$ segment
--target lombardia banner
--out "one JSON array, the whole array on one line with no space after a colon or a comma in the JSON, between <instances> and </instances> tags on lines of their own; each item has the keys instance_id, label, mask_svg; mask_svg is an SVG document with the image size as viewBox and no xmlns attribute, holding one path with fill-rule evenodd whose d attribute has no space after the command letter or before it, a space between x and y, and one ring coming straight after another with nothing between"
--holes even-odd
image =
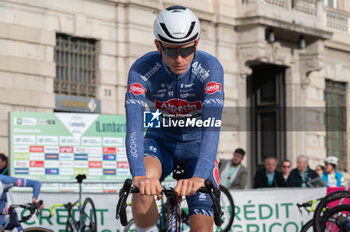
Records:
<instances>
[{"instance_id":1,"label":"lombardia banner","mask_svg":"<svg viewBox=\"0 0 350 232\"><path fill-rule=\"evenodd\" d=\"M117 115L82 114L60 113L44 113L10 112L10 170L11 176L29 178L45 182L50 182L53 184L45 184L44 189L50 191L69 191L74 186L69 184L59 184L54 182L66 182L75 181L76 174L87 174L87 182L112 182L121 181L130 176L129 167L126 156L124 139L126 131L125 116ZM115 190L115 186L107 183L103 184L84 185L85 190L98 191L104 191Z\"/></svg>"}]
</instances>

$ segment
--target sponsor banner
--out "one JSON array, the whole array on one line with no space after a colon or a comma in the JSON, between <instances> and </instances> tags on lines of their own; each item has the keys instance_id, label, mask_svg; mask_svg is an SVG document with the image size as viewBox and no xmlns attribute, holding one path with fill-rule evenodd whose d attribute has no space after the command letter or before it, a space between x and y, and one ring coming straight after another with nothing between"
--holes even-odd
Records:
<instances>
[{"instance_id":1,"label":"sponsor banner","mask_svg":"<svg viewBox=\"0 0 350 232\"><path fill-rule=\"evenodd\" d=\"M103 153L106 154L116 154L116 148L114 147L103 147Z\"/></svg>"},{"instance_id":2,"label":"sponsor banner","mask_svg":"<svg viewBox=\"0 0 350 232\"><path fill-rule=\"evenodd\" d=\"M89 161L89 168L102 168L102 162L100 161Z\"/></svg>"},{"instance_id":3,"label":"sponsor banner","mask_svg":"<svg viewBox=\"0 0 350 232\"><path fill-rule=\"evenodd\" d=\"M103 154L103 160L116 160L116 155L112 154Z\"/></svg>"},{"instance_id":4,"label":"sponsor banner","mask_svg":"<svg viewBox=\"0 0 350 232\"><path fill-rule=\"evenodd\" d=\"M59 169L57 168L45 168L45 174L54 175L58 175L59 173Z\"/></svg>"},{"instance_id":5,"label":"sponsor banner","mask_svg":"<svg viewBox=\"0 0 350 232\"><path fill-rule=\"evenodd\" d=\"M127 168L119 168L121 169L117 169L117 175L120 176L126 176L130 175L130 170Z\"/></svg>"},{"instance_id":6,"label":"sponsor banner","mask_svg":"<svg viewBox=\"0 0 350 232\"><path fill-rule=\"evenodd\" d=\"M14 119L14 123L15 125L30 126L35 126L37 125L37 121L36 118L19 117L15 117Z\"/></svg>"},{"instance_id":7,"label":"sponsor banner","mask_svg":"<svg viewBox=\"0 0 350 232\"><path fill-rule=\"evenodd\" d=\"M74 160L88 160L88 154L74 154Z\"/></svg>"},{"instance_id":8,"label":"sponsor banner","mask_svg":"<svg viewBox=\"0 0 350 232\"><path fill-rule=\"evenodd\" d=\"M57 154L52 154L50 153L46 154L45 152L45 160L58 160L59 155Z\"/></svg>"},{"instance_id":9,"label":"sponsor banner","mask_svg":"<svg viewBox=\"0 0 350 232\"><path fill-rule=\"evenodd\" d=\"M103 168L114 168L115 170L116 166L116 162L114 161L103 161Z\"/></svg>"},{"instance_id":10,"label":"sponsor banner","mask_svg":"<svg viewBox=\"0 0 350 232\"><path fill-rule=\"evenodd\" d=\"M45 158L45 157L44 153L30 153L29 155L29 159L31 160L35 160L33 161L38 160L44 160Z\"/></svg>"},{"instance_id":11,"label":"sponsor banner","mask_svg":"<svg viewBox=\"0 0 350 232\"><path fill-rule=\"evenodd\" d=\"M63 191L67 191L69 192L74 191L78 191L79 189L79 185L74 183L70 184L71 183L62 183L64 184L60 184L60 190Z\"/></svg>"},{"instance_id":12,"label":"sponsor banner","mask_svg":"<svg viewBox=\"0 0 350 232\"><path fill-rule=\"evenodd\" d=\"M127 162L117 162L117 168L129 168L129 163Z\"/></svg>"},{"instance_id":13,"label":"sponsor banner","mask_svg":"<svg viewBox=\"0 0 350 232\"><path fill-rule=\"evenodd\" d=\"M88 150L89 148L89 153L102 153L102 147L89 147Z\"/></svg>"},{"instance_id":14,"label":"sponsor banner","mask_svg":"<svg viewBox=\"0 0 350 232\"><path fill-rule=\"evenodd\" d=\"M61 146L59 149L60 153L73 153L73 147L71 147Z\"/></svg>"},{"instance_id":15,"label":"sponsor banner","mask_svg":"<svg viewBox=\"0 0 350 232\"><path fill-rule=\"evenodd\" d=\"M18 175L29 174L29 168L14 168L14 173Z\"/></svg>"},{"instance_id":16,"label":"sponsor banner","mask_svg":"<svg viewBox=\"0 0 350 232\"><path fill-rule=\"evenodd\" d=\"M124 146L123 138L116 138L104 137L103 140L103 146L111 146L120 147Z\"/></svg>"},{"instance_id":17,"label":"sponsor banner","mask_svg":"<svg viewBox=\"0 0 350 232\"><path fill-rule=\"evenodd\" d=\"M44 148L44 152L47 153L59 153L59 147L57 146L45 146Z\"/></svg>"},{"instance_id":18,"label":"sponsor banner","mask_svg":"<svg viewBox=\"0 0 350 232\"><path fill-rule=\"evenodd\" d=\"M44 165L45 165L46 168L57 168L61 165L60 164L58 160L57 161L53 160L46 160Z\"/></svg>"},{"instance_id":19,"label":"sponsor banner","mask_svg":"<svg viewBox=\"0 0 350 232\"><path fill-rule=\"evenodd\" d=\"M117 155L117 161L123 161L127 162L128 160L126 155L120 155L122 156Z\"/></svg>"},{"instance_id":20,"label":"sponsor banner","mask_svg":"<svg viewBox=\"0 0 350 232\"><path fill-rule=\"evenodd\" d=\"M13 143L16 144L27 145L31 145L35 144L36 140L35 142L35 136L33 135L34 136L28 135L16 135L14 136L13 137Z\"/></svg>"},{"instance_id":21,"label":"sponsor banner","mask_svg":"<svg viewBox=\"0 0 350 232\"><path fill-rule=\"evenodd\" d=\"M100 191L102 188L102 184L97 184L97 183L95 184L85 184L84 187L84 191L91 192Z\"/></svg>"},{"instance_id":22,"label":"sponsor banner","mask_svg":"<svg viewBox=\"0 0 350 232\"><path fill-rule=\"evenodd\" d=\"M25 168L29 167L29 160L16 160L14 164L14 167L17 168L17 167L20 168Z\"/></svg>"},{"instance_id":23,"label":"sponsor banner","mask_svg":"<svg viewBox=\"0 0 350 232\"><path fill-rule=\"evenodd\" d=\"M120 154L125 154L126 156L126 149L124 148L117 148L117 152L118 156Z\"/></svg>"},{"instance_id":24,"label":"sponsor banner","mask_svg":"<svg viewBox=\"0 0 350 232\"><path fill-rule=\"evenodd\" d=\"M74 161L74 167L77 168L88 168L88 161Z\"/></svg>"},{"instance_id":25,"label":"sponsor banner","mask_svg":"<svg viewBox=\"0 0 350 232\"><path fill-rule=\"evenodd\" d=\"M29 146L25 146L17 145L13 147L13 151L16 153L29 153Z\"/></svg>"},{"instance_id":26,"label":"sponsor banner","mask_svg":"<svg viewBox=\"0 0 350 232\"><path fill-rule=\"evenodd\" d=\"M58 145L58 137L56 136L37 136L37 144L42 145Z\"/></svg>"},{"instance_id":27,"label":"sponsor banner","mask_svg":"<svg viewBox=\"0 0 350 232\"><path fill-rule=\"evenodd\" d=\"M104 155L100 154L89 154L88 157L89 160L92 161L102 161L102 156Z\"/></svg>"},{"instance_id":28,"label":"sponsor banner","mask_svg":"<svg viewBox=\"0 0 350 232\"><path fill-rule=\"evenodd\" d=\"M30 146L29 148L30 152L37 152L41 153L44 152L44 147L42 146Z\"/></svg>"},{"instance_id":29,"label":"sponsor banner","mask_svg":"<svg viewBox=\"0 0 350 232\"><path fill-rule=\"evenodd\" d=\"M31 160L29 164L31 168L32 167L44 167L44 161L39 161Z\"/></svg>"},{"instance_id":30,"label":"sponsor banner","mask_svg":"<svg viewBox=\"0 0 350 232\"><path fill-rule=\"evenodd\" d=\"M60 175L68 175L69 176L74 175L74 169L72 168L62 168L61 166L59 173L60 171Z\"/></svg>"},{"instance_id":31,"label":"sponsor banner","mask_svg":"<svg viewBox=\"0 0 350 232\"><path fill-rule=\"evenodd\" d=\"M101 137L82 137L81 139L83 147L84 146L101 146L102 141Z\"/></svg>"},{"instance_id":32,"label":"sponsor banner","mask_svg":"<svg viewBox=\"0 0 350 232\"><path fill-rule=\"evenodd\" d=\"M60 160L65 161L73 161L74 159L74 154L70 153L63 153L63 154L61 153L59 157L60 157Z\"/></svg>"},{"instance_id":33,"label":"sponsor banner","mask_svg":"<svg viewBox=\"0 0 350 232\"><path fill-rule=\"evenodd\" d=\"M121 178L116 176L117 162L117 157L118 150L125 150L126 122L124 115L112 115L65 113L16 112L10 112L9 125L10 152L9 161L9 165L10 175L16 177L27 177L30 173L30 178L36 180L43 182L76 182L75 177L78 174L87 174L87 182L109 182L120 181ZM114 169L114 171L107 171L104 176L103 169ZM48 191L54 191L58 186L50 188ZM111 162L111 164L103 165L103 162ZM41 189L45 192L45 186ZM123 163L125 160L118 160ZM104 191L101 186L100 191Z\"/></svg>"},{"instance_id":34,"label":"sponsor banner","mask_svg":"<svg viewBox=\"0 0 350 232\"><path fill-rule=\"evenodd\" d=\"M103 169L103 175L116 175L116 170L114 169Z\"/></svg>"},{"instance_id":35,"label":"sponsor banner","mask_svg":"<svg viewBox=\"0 0 350 232\"><path fill-rule=\"evenodd\" d=\"M45 171L44 168L30 168L29 170L29 174L32 175L45 175Z\"/></svg>"},{"instance_id":36,"label":"sponsor banner","mask_svg":"<svg viewBox=\"0 0 350 232\"><path fill-rule=\"evenodd\" d=\"M60 136L60 145L63 146L78 146L80 145L80 141L79 137L64 136Z\"/></svg>"},{"instance_id":37,"label":"sponsor banner","mask_svg":"<svg viewBox=\"0 0 350 232\"><path fill-rule=\"evenodd\" d=\"M89 153L89 149L86 147L74 147L74 153Z\"/></svg>"},{"instance_id":38,"label":"sponsor banner","mask_svg":"<svg viewBox=\"0 0 350 232\"><path fill-rule=\"evenodd\" d=\"M29 154L27 153L15 153L14 156L15 160L28 160L29 158Z\"/></svg>"},{"instance_id":39,"label":"sponsor banner","mask_svg":"<svg viewBox=\"0 0 350 232\"><path fill-rule=\"evenodd\" d=\"M43 183L42 185L42 189L45 189L45 191L54 192L58 192L59 190L59 184L55 183Z\"/></svg>"},{"instance_id":40,"label":"sponsor banner","mask_svg":"<svg viewBox=\"0 0 350 232\"><path fill-rule=\"evenodd\" d=\"M65 168L69 168L67 167L72 168L73 166L73 162L69 161L60 161L59 164L60 167Z\"/></svg>"},{"instance_id":41,"label":"sponsor banner","mask_svg":"<svg viewBox=\"0 0 350 232\"><path fill-rule=\"evenodd\" d=\"M88 173L90 174L88 175L97 176L102 176L103 174L102 168L101 170L100 168L98 169L94 168L96 169L89 169Z\"/></svg>"},{"instance_id":42,"label":"sponsor banner","mask_svg":"<svg viewBox=\"0 0 350 232\"><path fill-rule=\"evenodd\" d=\"M115 184L107 183L103 185L103 188L104 192L116 192L116 190L118 190L122 188L123 184L121 183Z\"/></svg>"}]
</instances>

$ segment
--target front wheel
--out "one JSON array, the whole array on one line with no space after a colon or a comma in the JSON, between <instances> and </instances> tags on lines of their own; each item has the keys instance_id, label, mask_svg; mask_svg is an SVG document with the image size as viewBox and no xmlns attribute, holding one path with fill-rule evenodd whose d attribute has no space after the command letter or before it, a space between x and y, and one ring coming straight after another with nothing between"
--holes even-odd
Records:
<instances>
[{"instance_id":1,"label":"front wheel","mask_svg":"<svg viewBox=\"0 0 350 232\"><path fill-rule=\"evenodd\" d=\"M342 231L346 232L350 231L350 205L339 205L327 210L322 217L320 227L321 225L321 231L330 231L335 232Z\"/></svg>"},{"instance_id":2,"label":"front wheel","mask_svg":"<svg viewBox=\"0 0 350 232\"><path fill-rule=\"evenodd\" d=\"M33 228L28 228L24 229L24 232L52 232L54 231L45 228L37 227L31 227Z\"/></svg>"},{"instance_id":3,"label":"front wheel","mask_svg":"<svg viewBox=\"0 0 350 232\"><path fill-rule=\"evenodd\" d=\"M234 220L235 214L235 208L234 201L228 189L221 185L219 186L220 192L220 204L223 214L222 218L223 220L223 224L219 227L214 226L214 231L221 231L226 232L230 231L231 228Z\"/></svg>"},{"instance_id":4,"label":"front wheel","mask_svg":"<svg viewBox=\"0 0 350 232\"><path fill-rule=\"evenodd\" d=\"M82 213L82 225L83 223L82 231L85 232L97 232L97 223L96 210L93 202L91 198L86 198L83 204Z\"/></svg>"},{"instance_id":5,"label":"front wheel","mask_svg":"<svg viewBox=\"0 0 350 232\"><path fill-rule=\"evenodd\" d=\"M309 232L313 231L313 221L312 219L310 220L302 227L300 232Z\"/></svg>"}]
</instances>

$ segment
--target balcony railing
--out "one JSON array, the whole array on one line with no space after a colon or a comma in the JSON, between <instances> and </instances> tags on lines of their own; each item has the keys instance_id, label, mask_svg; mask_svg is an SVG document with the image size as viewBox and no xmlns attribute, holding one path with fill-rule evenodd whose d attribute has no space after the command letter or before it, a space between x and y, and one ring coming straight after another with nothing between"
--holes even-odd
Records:
<instances>
[{"instance_id":1,"label":"balcony railing","mask_svg":"<svg viewBox=\"0 0 350 232\"><path fill-rule=\"evenodd\" d=\"M344 13L338 12L335 10L328 9L326 15L326 23L327 27L337 30L345 32L349 32L348 21L349 16Z\"/></svg>"}]
</instances>

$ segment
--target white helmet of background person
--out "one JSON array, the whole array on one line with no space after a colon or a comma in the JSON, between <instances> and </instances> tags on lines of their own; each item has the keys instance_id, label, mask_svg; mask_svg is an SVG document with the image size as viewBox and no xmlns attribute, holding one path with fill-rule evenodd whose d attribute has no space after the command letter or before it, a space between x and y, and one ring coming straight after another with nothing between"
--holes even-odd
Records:
<instances>
[{"instance_id":1,"label":"white helmet of background person","mask_svg":"<svg viewBox=\"0 0 350 232\"><path fill-rule=\"evenodd\" d=\"M330 156L325 159L325 163L328 163L336 166L337 164L338 166L338 158L334 156Z\"/></svg>"},{"instance_id":2,"label":"white helmet of background person","mask_svg":"<svg viewBox=\"0 0 350 232\"><path fill-rule=\"evenodd\" d=\"M2 182L0 180L0 198L2 198L4 190L4 187Z\"/></svg>"},{"instance_id":3,"label":"white helmet of background person","mask_svg":"<svg viewBox=\"0 0 350 232\"><path fill-rule=\"evenodd\" d=\"M200 35L200 23L198 17L189 9L185 7L181 6L171 6L162 11L158 16L154 22L154 35L158 41L170 44L179 45L187 44L197 40Z\"/></svg>"}]
</instances>

